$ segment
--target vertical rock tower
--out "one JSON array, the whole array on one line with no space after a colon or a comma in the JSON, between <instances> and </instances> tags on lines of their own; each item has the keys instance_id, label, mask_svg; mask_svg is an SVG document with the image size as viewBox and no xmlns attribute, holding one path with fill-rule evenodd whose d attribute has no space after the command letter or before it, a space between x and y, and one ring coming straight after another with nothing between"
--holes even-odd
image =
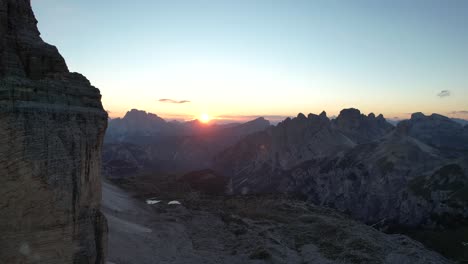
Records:
<instances>
[{"instance_id":1,"label":"vertical rock tower","mask_svg":"<svg viewBox=\"0 0 468 264\"><path fill-rule=\"evenodd\" d=\"M104 216L100 212L101 189L100 182L101 148L107 124L107 115L102 106L100 93L82 74L70 73L64 60L55 47L43 42L37 27L37 22L32 10L30 0L0 0L0 263L104 263L107 226Z\"/></svg>"}]
</instances>

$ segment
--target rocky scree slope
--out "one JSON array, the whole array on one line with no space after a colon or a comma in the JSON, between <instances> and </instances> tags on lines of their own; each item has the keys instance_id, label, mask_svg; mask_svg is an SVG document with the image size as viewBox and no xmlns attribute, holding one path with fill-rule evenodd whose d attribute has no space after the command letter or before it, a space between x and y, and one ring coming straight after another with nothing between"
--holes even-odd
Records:
<instances>
[{"instance_id":1,"label":"rocky scree slope","mask_svg":"<svg viewBox=\"0 0 468 264\"><path fill-rule=\"evenodd\" d=\"M213 186L219 184L219 178L206 171L176 179L175 175L142 177L119 179L119 185L127 191L105 182L103 193L103 209L109 220L109 262L120 263L150 264L154 263L255 264L268 263L287 264L378 263L411 263L432 264L453 263L438 254L425 249L423 245L402 235L388 235L356 221L334 210L316 206L284 195L248 195L238 196L208 195L212 190L202 190L190 183L196 183L197 179ZM160 203L149 205L144 203L147 198L158 199ZM178 200L182 205L167 205L170 200ZM194 189L183 183L189 183Z\"/></svg>"},{"instance_id":2,"label":"rocky scree slope","mask_svg":"<svg viewBox=\"0 0 468 264\"><path fill-rule=\"evenodd\" d=\"M101 96L99 90L92 86L87 79L79 74L69 72L64 60L55 47L45 43L41 38L29 0L0 0L0 198L0 260L5 263L105 263L105 254L107 225L104 217L100 212L101 189L100 182L101 148L107 123L107 115L101 104Z\"/></svg>"}]
</instances>

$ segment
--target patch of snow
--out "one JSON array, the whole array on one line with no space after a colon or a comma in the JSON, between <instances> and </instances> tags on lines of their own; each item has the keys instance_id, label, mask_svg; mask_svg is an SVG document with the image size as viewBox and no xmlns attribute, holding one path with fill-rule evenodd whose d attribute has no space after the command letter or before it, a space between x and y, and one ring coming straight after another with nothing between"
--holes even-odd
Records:
<instances>
[{"instance_id":1,"label":"patch of snow","mask_svg":"<svg viewBox=\"0 0 468 264\"><path fill-rule=\"evenodd\" d=\"M168 202L168 205L180 205L182 204L178 201L172 201Z\"/></svg>"},{"instance_id":2,"label":"patch of snow","mask_svg":"<svg viewBox=\"0 0 468 264\"><path fill-rule=\"evenodd\" d=\"M147 201L146 199L146 203L149 205L152 205L160 203L162 201L153 199L148 199Z\"/></svg>"},{"instance_id":3,"label":"patch of snow","mask_svg":"<svg viewBox=\"0 0 468 264\"><path fill-rule=\"evenodd\" d=\"M27 243L23 243L20 247L19 251L22 255L26 256L30 255L30 250L31 252L29 245Z\"/></svg>"}]
</instances>

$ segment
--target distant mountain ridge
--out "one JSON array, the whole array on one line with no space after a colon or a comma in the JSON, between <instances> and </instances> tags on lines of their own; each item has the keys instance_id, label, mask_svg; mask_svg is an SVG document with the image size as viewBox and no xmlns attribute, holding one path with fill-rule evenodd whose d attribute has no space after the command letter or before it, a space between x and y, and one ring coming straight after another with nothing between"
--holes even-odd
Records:
<instances>
[{"instance_id":1,"label":"distant mountain ridge","mask_svg":"<svg viewBox=\"0 0 468 264\"><path fill-rule=\"evenodd\" d=\"M464 126L468 125L468 120L460 118L449 118L452 120ZM387 123L388 122L395 126L402 121L408 120L406 119L399 119L395 118L393 119L387 119Z\"/></svg>"},{"instance_id":2,"label":"distant mountain ridge","mask_svg":"<svg viewBox=\"0 0 468 264\"><path fill-rule=\"evenodd\" d=\"M459 118L451 118L452 120L464 126L467 126L468 124L468 120Z\"/></svg>"},{"instance_id":3,"label":"distant mountain ridge","mask_svg":"<svg viewBox=\"0 0 468 264\"><path fill-rule=\"evenodd\" d=\"M449 155L452 154L456 154L468 150L468 130L460 124L447 117L438 114L434 114L427 116L421 113L413 113L411 119L400 122L397 127L399 132L407 133L408 135L445 152Z\"/></svg>"},{"instance_id":4,"label":"distant mountain ridge","mask_svg":"<svg viewBox=\"0 0 468 264\"><path fill-rule=\"evenodd\" d=\"M256 119L245 123L214 124L204 124L197 120L193 120L184 122L174 121L167 121L155 114L133 108L132 110L128 111L123 118L116 118L109 121L108 131L106 134L106 142L123 142L131 140L132 137L137 137L154 136L158 135L163 136L173 135L184 136L182 135L189 136L206 133L211 134L228 129L235 129L239 135L243 135L260 130L269 126L270 126L270 122L262 117Z\"/></svg>"},{"instance_id":5,"label":"distant mountain ridge","mask_svg":"<svg viewBox=\"0 0 468 264\"><path fill-rule=\"evenodd\" d=\"M266 129L270 124L268 120L260 118L241 124L204 124L197 120L185 122L168 122L156 115L132 108L124 117L111 120L106 134L103 155L104 170L106 174L115 177L136 174L147 171L155 171L186 172L192 170L198 170L207 168L211 166L211 161L214 155L249 134Z\"/></svg>"}]
</instances>

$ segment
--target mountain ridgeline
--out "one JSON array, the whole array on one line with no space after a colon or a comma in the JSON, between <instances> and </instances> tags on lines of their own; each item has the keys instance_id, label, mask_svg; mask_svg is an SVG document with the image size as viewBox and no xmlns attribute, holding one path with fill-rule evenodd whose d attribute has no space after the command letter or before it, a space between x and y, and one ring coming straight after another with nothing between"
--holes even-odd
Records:
<instances>
[{"instance_id":1,"label":"mountain ridgeline","mask_svg":"<svg viewBox=\"0 0 468 264\"><path fill-rule=\"evenodd\" d=\"M402 121L395 126L387 122L382 115L362 114L358 109L343 109L336 118L330 119L325 112L288 118L274 126L262 118L244 124L208 125L196 121L184 122L167 122L156 115L136 110L129 111L124 118L111 120L104 146L104 170L106 176L127 186L138 186L135 190L146 197L174 196L177 191L186 190L176 198L186 203L194 202L193 197L208 195L209 200L223 199L225 193L236 199L256 200L266 196L283 197L304 200L309 204L336 209L360 221L387 231L407 229L416 232L427 230L438 232L465 232L468 216L468 127L446 117L436 114L428 116L420 113L413 114L410 119ZM463 259L465 250L462 236L450 240L449 252L442 250L440 246L431 247L453 258ZM270 208L268 220L274 222L279 213ZM431 242L426 239L419 240L431 246ZM196 208L202 203L195 198Z\"/></svg>"},{"instance_id":2,"label":"mountain ridgeline","mask_svg":"<svg viewBox=\"0 0 468 264\"><path fill-rule=\"evenodd\" d=\"M197 120L185 122L168 122L154 114L134 109L126 113L125 117L110 120L108 130L106 134L103 159L105 174L111 177L119 177L154 171L167 172L182 172L207 168L212 166L212 161L215 155L224 149L234 144L245 136L268 128L271 124L262 117L243 124L228 124L224 125L210 124L203 124Z\"/></svg>"},{"instance_id":3,"label":"mountain ridgeline","mask_svg":"<svg viewBox=\"0 0 468 264\"><path fill-rule=\"evenodd\" d=\"M435 114L428 116L418 113L412 115L411 119L400 122L395 128L382 117L371 114L365 116L355 109L344 109L336 119L330 120L325 113L305 117L302 113L293 119L287 119L276 126L251 135L216 156L215 169L230 179L230 193L290 193L298 195L316 204L335 208L367 223L433 227L441 225L450 225L459 220L464 221L468 216L468 129L448 118Z\"/></svg>"},{"instance_id":4,"label":"mountain ridgeline","mask_svg":"<svg viewBox=\"0 0 468 264\"><path fill-rule=\"evenodd\" d=\"M208 125L196 121L184 122L167 122L156 115L136 110L129 111L124 118L111 120L104 148L104 172L110 177L120 177L154 171L183 173L210 168L227 178L227 192L233 194L276 193L294 194L316 204L335 208L367 223L373 224L434 227L451 225L458 221L465 221L468 215L468 172L468 128L449 118L436 114L429 116L418 113L394 126L387 122L382 115L364 115L358 109L343 109L337 118L330 119L324 111L320 114L299 115L295 118L288 118L273 127L263 117L244 124Z\"/></svg>"}]
</instances>

